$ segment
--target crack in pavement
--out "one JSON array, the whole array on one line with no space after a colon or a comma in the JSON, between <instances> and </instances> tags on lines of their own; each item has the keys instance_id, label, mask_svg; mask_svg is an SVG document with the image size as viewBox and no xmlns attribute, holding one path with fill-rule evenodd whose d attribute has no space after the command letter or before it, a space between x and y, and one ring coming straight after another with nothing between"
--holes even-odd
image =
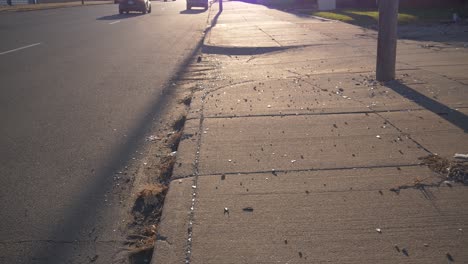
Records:
<instances>
[{"instance_id":1,"label":"crack in pavement","mask_svg":"<svg viewBox=\"0 0 468 264\"><path fill-rule=\"evenodd\" d=\"M322 168L296 169L297 170L276 170L278 169L272 170L264 171L249 171L239 172L241 171L233 172L224 172L204 174L191 175L183 176L178 176L171 179L171 181L182 179L186 179L192 177L205 177L214 176L218 177L220 175L238 175L261 174L272 174L278 176L274 174L281 173L307 172L324 171L345 170L368 169L391 168L414 167L418 167L422 166L421 162L416 164L401 164L387 165L365 166L344 167Z\"/></svg>"},{"instance_id":2,"label":"crack in pavement","mask_svg":"<svg viewBox=\"0 0 468 264\"><path fill-rule=\"evenodd\" d=\"M421 108L417 108L415 109L393 110L378 110L360 111L338 112L330 112L308 113L293 113L271 114L263 114L241 115L232 115L206 116L205 119L223 119L221 118L229 119L238 118L271 117L277 117L300 116L306 116L329 115L340 115L353 114L386 113L402 112L413 111L421 111L426 110ZM196 119L195 117L191 119Z\"/></svg>"}]
</instances>

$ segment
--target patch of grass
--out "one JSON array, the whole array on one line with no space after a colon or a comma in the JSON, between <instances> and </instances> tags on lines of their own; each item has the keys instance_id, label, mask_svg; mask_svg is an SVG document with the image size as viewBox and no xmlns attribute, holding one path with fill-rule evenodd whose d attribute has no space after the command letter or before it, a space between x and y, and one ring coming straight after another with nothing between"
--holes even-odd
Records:
<instances>
[{"instance_id":1,"label":"patch of grass","mask_svg":"<svg viewBox=\"0 0 468 264\"><path fill-rule=\"evenodd\" d=\"M337 9L339 10L329 11L312 12L312 15L329 19L337 20L361 26L377 25L379 15L377 9ZM398 19L399 24L422 23L451 20L452 15L455 11L461 15L468 13L463 9L457 10L450 8L428 9L424 9L400 9Z\"/></svg>"},{"instance_id":2,"label":"patch of grass","mask_svg":"<svg viewBox=\"0 0 468 264\"><path fill-rule=\"evenodd\" d=\"M337 12L320 11L318 12L313 12L312 15L328 19L336 20L344 22L348 22L351 23L354 19L346 14Z\"/></svg>"}]
</instances>

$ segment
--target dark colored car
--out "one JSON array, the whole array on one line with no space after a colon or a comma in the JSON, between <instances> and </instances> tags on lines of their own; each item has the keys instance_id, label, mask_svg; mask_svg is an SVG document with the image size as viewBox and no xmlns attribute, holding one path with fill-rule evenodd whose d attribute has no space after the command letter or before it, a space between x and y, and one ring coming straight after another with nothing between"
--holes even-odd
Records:
<instances>
[{"instance_id":1,"label":"dark colored car","mask_svg":"<svg viewBox=\"0 0 468 264\"><path fill-rule=\"evenodd\" d=\"M144 14L149 13L151 13L151 2L148 0L119 0L119 14L123 14L124 12L128 14L130 11L134 11L141 12Z\"/></svg>"},{"instance_id":2,"label":"dark colored car","mask_svg":"<svg viewBox=\"0 0 468 264\"><path fill-rule=\"evenodd\" d=\"M187 4L186 9L189 10L193 7L202 7L206 9L204 10L207 10L209 6L208 0L187 0L186 3Z\"/></svg>"}]
</instances>

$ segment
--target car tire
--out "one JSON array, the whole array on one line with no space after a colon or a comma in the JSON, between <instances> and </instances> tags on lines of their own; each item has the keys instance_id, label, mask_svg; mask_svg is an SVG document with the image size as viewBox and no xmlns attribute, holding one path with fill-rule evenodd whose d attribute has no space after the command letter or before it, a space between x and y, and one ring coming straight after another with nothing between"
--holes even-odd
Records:
<instances>
[{"instance_id":1,"label":"car tire","mask_svg":"<svg viewBox=\"0 0 468 264\"><path fill-rule=\"evenodd\" d=\"M191 5L187 4L186 8L187 10L191 10Z\"/></svg>"},{"instance_id":2,"label":"car tire","mask_svg":"<svg viewBox=\"0 0 468 264\"><path fill-rule=\"evenodd\" d=\"M208 10L208 5L205 5L204 9L207 10Z\"/></svg>"},{"instance_id":3,"label":"car tire","mask_svg":"<svg viewBox=\"0 0 468 264\"><path fill-rule=\"evenodd\" d=\"M129 14L129 11L125 11L126 14Z\"/></svg>"},{"instance_id":4,"label":"car tire","mask_svg":"<svg viewBox=\"0 0 468 264\"><path fill-rule=\"evenodd\" d=\"M123 10L119 10L119 14L123 15L122 14L125 12Z\"/></svg>"},{"instance_id":5,"label":"car tire","mask_svg":"<svg viewBox=\"0 0 468 264\"><path fill-rule=\"evenodd\" d=\"M152 9L150 4L149 8L148 13L151 13Z\"/></svg>"},{"instance_id":6,"label":"car tire","mask_svg":"<svg viewBox=\"0 0 468 264\"><path fill-rule=\"evenodd\" d=\"M148 8L146 5L145 7L142 11L142 14L147 14L148 10Z\"/></svg>"}]
</instances>

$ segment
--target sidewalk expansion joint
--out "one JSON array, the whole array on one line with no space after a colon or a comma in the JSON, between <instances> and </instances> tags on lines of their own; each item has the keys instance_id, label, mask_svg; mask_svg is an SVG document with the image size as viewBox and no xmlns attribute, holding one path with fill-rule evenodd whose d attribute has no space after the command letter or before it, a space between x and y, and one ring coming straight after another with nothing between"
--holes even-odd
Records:
<instances>
[{"instance_id":1,"label":"sidewalk expansion joint","mask_svg":"<svg viewBox=\"0 0 468 264\"><path fill-rule=\"evenodd\" d=\"M241 115L233 115L207 116L203 118L208 119L224 119L243 118L247 118L252 117L250 118L261 117L278 117L301 116L318 116L337 115L360 114L367 114L376 113L374 114L383 113L393 113L413 111L423 111L426 109L420 108L416 108L414 109L380 110L359 111L341 112L331 112L309 113L293 113L283 114L285 113L279 114L263 114ZM193 119L199 119L197 118L190 118Z\"/></svg>"},{"instance_id":2,"label":"sidewalk expansion joint","mask_svg":"<svg viewBox=\"0 0 468 264\"><path fill-rule=\"evenodd\" d=\"M368 112L376 115L382 119L387 123L397 130L400 133L407 136L412 142L429 154L433 154L430 150L425 147L411 136L411 135L405 132L401 129L398 127L388 119L384 117L381 113L400 112L405 112L409 111L409 109L406 110L390 111L375 110L372 106L367 106L367 104L361 100L357 99L358 100L354 99L355 101L368 108L371 112ZM415 110L411 110L412 111L423 111L426 109L424 108L416 108Z\"/></svg>"},{"instance_id":3,"label":"sidewalk expansion joint","mask_svg":"<svg viewBox=\"0 0 468 264\"><path fill-rule=\"evenodd\" d=\"M303 172L336 171L341 171L363 169L375 169L394 168L398 169L408 167L419 167L424 166L420 163L415 163L411 164L399 164L385 165L365 166L343 167L318 168L299 169L283 170L279 170L275 169L264 171L266 170L260 171L249 171L227 172L217 172L205 174L191 175L174 177L171 181L193 177L212 177L222 175L240 175L263 174L272 174L276 176L278 173L282 173L286 174L287 173Z\"/></svg>"},{"instance_id":4,"label":"sidewalk expansion joint","mask_svg":"<svg viewBox=\"0 0 468 264\"><path fill-rule=\"evenodd\" d=\"M425 147L415 139L409 134L405 132L394 124L389 120L383 116L379 113L378 112L374 112L374 114L375 114L384 120L385 120L385 122L389 124L402 134L406 135L409 139L419 147L425 151L429 154L433 154L432 151L431 151Z\"/></svg>"},{"instance_id":5,"label":"sidewalk expansion joint","mask_svg":"<svg viewBox=\"0 0 468 264\"><path fill-rule=\"evenodd\" d=\"M185 264L189 264L191 260L192 250L192 246L193 226L196 202L198 182L199 169L199 165L201 145L204 117L204 103L206 98L209 93L203 88L205 90L200 99L201 101L201 106L199 120L195 158L192 176L193 177L192 188L191 201L191 205L189 213L189 221L187 231L187 236L185 258ZM173 178L172 177L171 181L178 179L181 177Z\"/></svg>"}]
</instances>

